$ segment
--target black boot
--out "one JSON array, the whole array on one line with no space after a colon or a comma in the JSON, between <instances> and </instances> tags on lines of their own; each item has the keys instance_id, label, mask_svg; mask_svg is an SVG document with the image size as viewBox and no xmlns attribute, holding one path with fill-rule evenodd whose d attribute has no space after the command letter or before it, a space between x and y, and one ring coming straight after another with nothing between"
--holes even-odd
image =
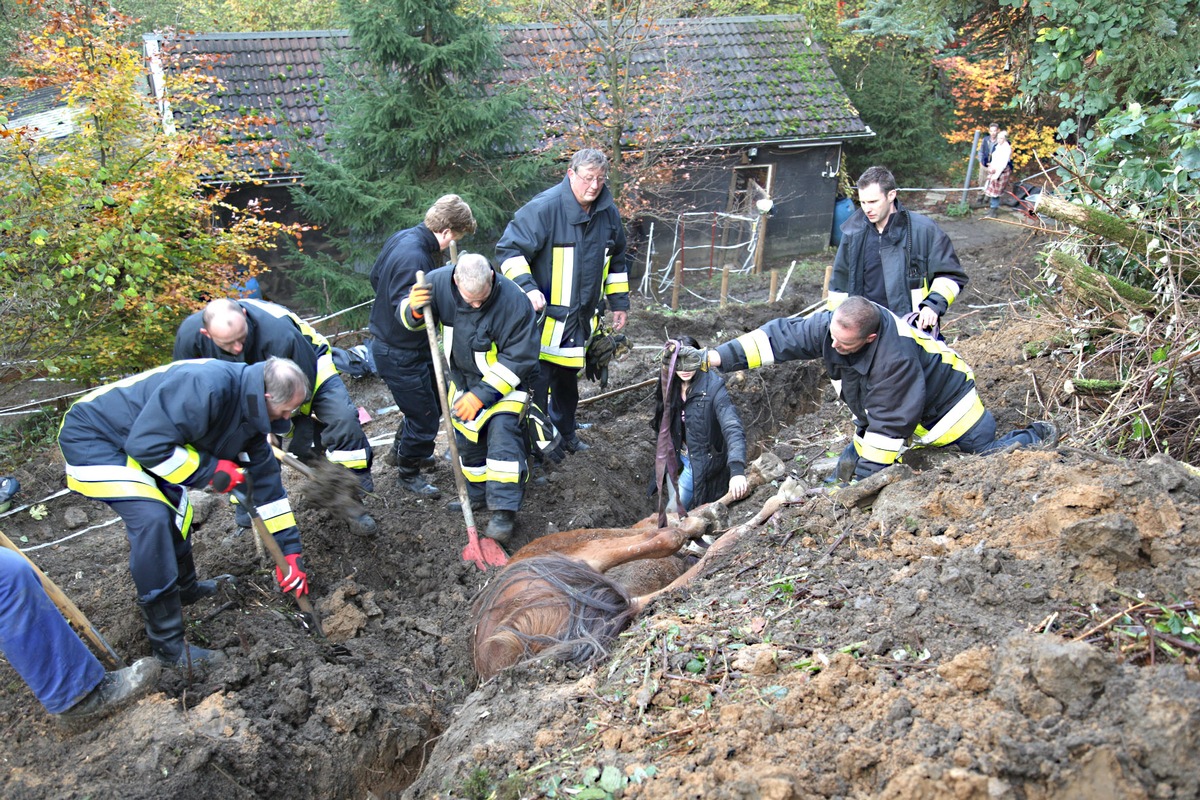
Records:
<instances>
[{"instance_id":1,"label":"black boot","mask_svg":"<svg viewBox=\"0 0 1200 800\"><path fill-rule=\"evenodd\" d=\"M400 486L420 496L430 498L440 498L440 491L423 477L420 472L422 459L400 458L396 462L397 472L397 480Z\"/></svg>"},{"instance_id":2,"label":"black boot","mask_svg":"<svg viewBox=\"0 0 1200 800\"><path fill-rule=\"evenodd\" d=\"M225 654L216 650L208 650L188 644L184 637L184 624L179 589L174 588L161 594L151 602L139 602L153 653L163 665L185 667L189 665L202 668L219 664L226 660Z\"/></svg>"},{"instance_id":3,"label":"black boot","mask_svg":"<svg viewBox=\"0 0 1200 800\"><path fill-rule=\"evenodd\" d=\"M498 510L493 512L486 529L484 535L500 544L505 544L511 539L515 524L515 511L507 510Z\"/></svg>"},{"instance_id":4,"label":"black boot","mask_svg":"<svg viewBox=\"0 0 1200 800\"><path fill-rule=\"evenodd\" d=\"M177 558L178 576L177 583L180 601L182 606L189 606L204 598L214 596L218 590L218 584L216 580L198 581L197 575L191 550L185 556Z\"/></svg>"}]
</instances>

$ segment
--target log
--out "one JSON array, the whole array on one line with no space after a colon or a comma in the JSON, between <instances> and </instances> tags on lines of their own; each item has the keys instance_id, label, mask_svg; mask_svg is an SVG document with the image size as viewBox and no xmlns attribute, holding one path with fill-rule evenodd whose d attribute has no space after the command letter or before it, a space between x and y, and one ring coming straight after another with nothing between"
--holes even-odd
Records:
<instances>
[{"instance_id":1,"label":"log","mask_svg":"<svg viewBox=\"0 0 1200 800\"><path fill-rule=\"evenodd\" d=\"M1047 254L1048 265L1062 277L1064 290L1086 305L1113 312L1118 311L1150 312L1156 308L1156 296L1152 292L1134 286L1120 279L1088 266L1075 256L1060 250L1052 250Z\"/></svg>"},{"instance_id":2,"label":"log","mask_svg":"<svg viewBox=\"0 0 1200 800\"><path fill-rule=\"evenodd\" d=\"M1037 212L1079 228L1123 247L1139 258L1144 258L1151 235L1131 225L1117 216L1099 209L1070 202L1046 193L1042 193L1037 205Z\"/></svg>"}]
</instances>

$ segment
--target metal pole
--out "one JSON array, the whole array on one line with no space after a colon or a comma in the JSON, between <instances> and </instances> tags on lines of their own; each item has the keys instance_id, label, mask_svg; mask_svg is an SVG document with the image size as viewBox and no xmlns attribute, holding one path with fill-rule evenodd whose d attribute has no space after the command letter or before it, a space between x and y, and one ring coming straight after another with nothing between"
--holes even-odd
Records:
<instances>
[{"instance_id":1,"label":"metal pole","mask_svg":"<svg viewBox=\"0 0 1200 800\"><path fill-rule=\"evenodd\" d=\"M975 129L972 147L968 158L968 162L961 201L964 206L968 203L968 194L970 189L974 163L975 163L975 156L978 151L978 146L980 135L980 129Z\"/></svg>"}]
</instances>

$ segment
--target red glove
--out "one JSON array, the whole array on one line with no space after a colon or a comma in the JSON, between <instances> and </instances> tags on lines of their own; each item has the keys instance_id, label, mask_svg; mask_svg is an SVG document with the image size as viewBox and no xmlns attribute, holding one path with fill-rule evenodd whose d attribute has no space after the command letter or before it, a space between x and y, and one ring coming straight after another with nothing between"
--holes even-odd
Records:
<instances>
[{"instance_id":1,"label":"red glove","mask_svg":"<svg viewBox=\"0 0 1200 800\"><path fill-rule=\"evenodd\" d=\"M455 417L462 421L467 422L475 419L479 412L483 407L483 401L471 392L466 392L459 397L455 402L453 408L453 413Z\"/></svg>"},{"instance_id":2,"label":"red glove","mask_svg":"<svg viewBox=\"0 0 1200 800\"><path fill-rule=\"evenodd\" d=\"M290 569L286 576L276 566L276 578L281 590L285 593L294 593L297 598L308 593L307 575L304 568L304 559L302 554L292 554L284 557Z\"/></svg>"},{"instance_id":3,"label":"red glove","mask_svg":"<svg viewBox=\"0 0 1200 800\"><path fill-rule=\"evenodd\" d=\"M216 491L223 494L229 493L245 483L245 473L236 462L222 459L218 461L213 477L210 482L211 487Z\"/></svg>"}]
</instances>

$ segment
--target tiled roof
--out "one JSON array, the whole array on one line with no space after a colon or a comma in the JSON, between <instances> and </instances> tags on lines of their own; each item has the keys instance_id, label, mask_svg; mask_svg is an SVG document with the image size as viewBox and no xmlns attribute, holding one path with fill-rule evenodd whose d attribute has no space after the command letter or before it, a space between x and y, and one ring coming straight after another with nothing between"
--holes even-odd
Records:
<instances>
[{"instance_id":1,"label":"tiled roof","mask_svg":"<svg viewBox=\"0 0 1200 800\"><path fill-rule=\"evenodd\" d=\"M802 16L784 15L659 21L653 45L635 54L634 72L653 76L668 68L684 70L689 89L677 97L671 142L680 145L711 145L839 139L870 135L815 43ZM230 115L271 117L275 122L260 126L254 136L268 141L282 139L281 123L285 121L317 150L324 152L331 57L352 52L348 30L260 33L190 34L182 41L188 50L221 56L213 70L224 86L214 100ZM500 30L506 64L496 82L528 86L546 73L547 59L587 57L587 32L550 25L506 26ZM561 122L549 118L547 108L534 108L549 133Z\"/></svg>"}]
</instances>

